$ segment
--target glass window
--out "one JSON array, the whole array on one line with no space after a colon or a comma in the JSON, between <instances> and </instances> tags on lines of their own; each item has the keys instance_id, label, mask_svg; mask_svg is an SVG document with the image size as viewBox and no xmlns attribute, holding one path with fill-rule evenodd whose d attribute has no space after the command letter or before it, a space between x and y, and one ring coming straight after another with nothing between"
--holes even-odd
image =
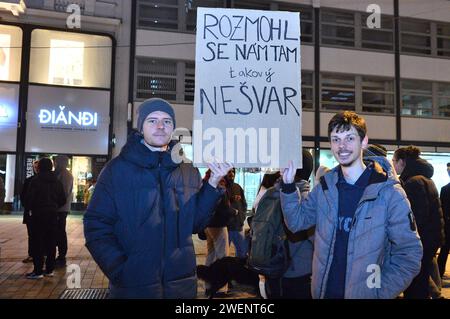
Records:
<instances>
[{"instance_id":1,"label":"glass window","mask_svg":"<svg viewBox=\"0 0 450 319\"><path fill-rule=\"evenodd\" d=\"M172 29L178 29L178 0L157 0L145 1L141 0L138 4L138 26L145 28Z\"/></svg>"},{"instance_id":2,"label":"glass window","mask_svg":"<svg viewBox=\"0 0 450 319\"><path fill-rule=\"evenodd\" d=\"M394 81L389 79L378 78L372 77L362 77L362 109L364 112L383 113L394 114Z\"/></svg>"},{"instance_id":3,"label":"glass window","mask_svg":"<svg viewBox=\"0 0 450 319\"><path fill-rule=\"evenodd\" d=\"M313 43L314 39L313 34L313 9L289 3L279 3L278 10L283 11L296 12L300 12L301 36L301 43Z\"/></svg>"},{"instance_id":4,"label":"glass window","mask_svg":"<svg viewBox=\"0 0 450 319\"><path fill-rule=\"evenodd\" d=\"M182 61L162 59L142 58L138 58L137 64L136 95L136 100L143 100L154 97L166 99L174 102L185 103L185 102L192 103L194 99L195 79L195 63ZM185 84L180 86L183 82ZM179 83L177 87L177 82Z\"/></svg>"},{"instance_id":5,"label":"glass window","mask_svg":"<svg viewBox=\"0 0 450 319\"><path fill-rule=\"evenodd\" d=\"M112 42L110 37L67 32L44 30L33 30L31 40L30 82L37 83L70 86L92 87L99 88L110 88L111 82L112 52Z\"/></svg>"},{"instance_id":6,"label":"glass window","mask_svg":"<svg viewBox=\"0 0 450 319\"><path fill-rule=\"evenodd\" d=\"M323 10L321 16L321 39L322 43L327 44L337 45L344 46L354 46L355 31L354 24L354 13L340 12L329 11Z\"/></svg>"},{"instance_id":7,"label":"glass window","mask_svg":"<svg viewBox=\"0 0 450 319\"><path fill-rule=\"evenodd\" d=\"M450 25L438 24L437 27L437 55L442 56L446 56L450 57Z\"/></svg>"},{"instance_id":8,"label":"glass window","mask_svg":"<svg viewBox=\"0 0 450 319\"><path fill-rule=\"evenodd\" d=\"M184 99L187 103L187 101L192 102L194 101L195 83L195 63L186 63L185 68L185 94Z\"/></svg>"},{"instance_id":9,"label":"glass window","mask_svg":"<svg viewBox=\"0 0 450 319\"><path fill-rule=\"evenodd\" d=\"M270 1L258 0L233 0L232 5L233 8L246 9L269 10L271 10L271 6Z\"/></svg>"},{"instance_id":10,"label":"glass window","mask_svg":"<svg viewBox=\"0 0 450 319\"><path fill-rule=\"evenodd\" d=\"M22 32L21 28L13 26L0 25L0 81L20 81L21 51L22 53Z\"/></svg>"},{"instance_id":11,"label":"glass window","mask_svg":"<svg viewBox=\"0 0 450 319\"><path fill-rule=\"evenodd\" d=\"M330 75L326 74L321 76L321 91L322 109L335 111L338 110L355 110L355 81L354 76L348 75L340 75L334 74Z\"/></svg>"},{"instance_id":12,"label":"glass window","mask_svg":"<svg viewBox=\"0 0 450 319\"><path fill-rule=\"evenodd\" d=\"M17 133L19 109L19 84L7 83L0 83L0 151L5 151L16 152L17 142Z\"/></svg>"},{"instance_id":13,"label":"glass window","mask_svg":"<svg viewBox=\"0 0 450 319\"><path fill-rule=\"evenodd\" d=\"M361 39L362 41L361 46L364 48L386 50L393 51L393 17L381 17L381 28L371 28L373 29L367 27L367 18L370 16L367 14L362 14L361 17L362 32Z\"/></svg>"},{"instance_id":14,"label":"glass window","mask_svg":"<svg viewBox=\"0 0 450 319\"><path fill-rule=\"evenodd\" d=\"M200 7L208 7L215 8L224 7L224 0L186 0L186 6L185 10L182 11L187 13L186 14L186 30L190 31L194 31L196 30L197 18L197 8Z\"/></svg>"},{"instance_id":15,"label":"glass window","mask_svg":"<svg viewBox=\"0 0 450 319\"><path fill-rule=\"evenodd\" d=\"M450 117L450 83L437 83L438 89L438 106L439 116L448 117Z\"/></svg>"},{"instance_id":16,"label":"glass window","mask_svg":"<svg viewBox=\"0 0 450 319\"><path fill-rule=\"evenodd\" d=\"M301 90L302 88L302 108L305 109L313 109L313 102L314 98L313 91L313 72L309 71L302 71L301 78L302 76Z\"/></svg>"},{"instance_id":17,"label":"glass window","mask_svg":"<svg viewBox=\"0 0 450 319\"><path fill-rule=\"evenodd\" d=\"M14 193L15 173L15 169L16 155L10 154L0 154L0 177L3 181L5 188L5 194L4 203L14 203ZM6 210L10 210L11 205L6 205L3 207L0 206L0 212L2 209Z\"/></svg>"},{"instance_id":18,"label":"glass window","mask_svg":"<svg viewBox=\"0 0 450 319\"><path fill-rule=\"evenodd\" d=\"M401 80L402 98L402 115L424 116L428 117L433 115L432 105L432 82L411 80Z\"/></svg>"},{"instance_id":19,"label":"glass window","mask_svg":"<svg viewBox=\"0 0 450 319\"><path fill-rule=\"evenodd\" d=\"M431 55L431 33L430 22L426 22L411 20L400 20L401 38L401 51L415 53Z\"/></svg>"},{"instance_id":20,"label":"glass window","mask_svg":"<svg viewBox=\"0 0 450 319\"><path fill-rule=\"evenodd\" d=\"M177 77L177 62L168 60L146 59L139 59L137 65L137 88L136 99L146 99L154 97L158 97L176 102L177 85L176 87Z\"/></svg>"}]
</instances>

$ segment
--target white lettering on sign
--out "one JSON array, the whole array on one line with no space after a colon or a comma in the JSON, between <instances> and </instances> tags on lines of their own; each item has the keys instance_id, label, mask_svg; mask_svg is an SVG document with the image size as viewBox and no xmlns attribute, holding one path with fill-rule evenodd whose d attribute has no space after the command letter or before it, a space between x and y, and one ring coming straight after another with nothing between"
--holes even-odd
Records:
<instances>
[{"instance_id":1,"label":"white lettering on sign","mask_svg":"<svg viewBox=\"0 0 450 319\"><path fill-rule=\"evenodd\" d=\"M59 114L57 110L41 109L38 117L41 124L66 125L90 126L97 127L98 123L98 114L90 112L80 112L74 113L70 111L65 110L67 106L59 106Z\"/></svg>"}]
</instances>

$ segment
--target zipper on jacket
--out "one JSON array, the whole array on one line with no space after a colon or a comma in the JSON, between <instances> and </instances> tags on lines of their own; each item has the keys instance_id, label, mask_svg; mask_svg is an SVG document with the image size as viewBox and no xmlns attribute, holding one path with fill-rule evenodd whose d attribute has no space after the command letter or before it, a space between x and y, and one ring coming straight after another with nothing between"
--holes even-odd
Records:
<instances>
[{"instance_id":1,"label":"zipper on jacket","mask_svg":"<svg viewBox=\"0 0 450 319\"><path fill-rule=\"evenodd\" d=\"M176 230L176 238L177 244L176 248L180 248L180 216L180 209L178 206L178 210L175 212L176 216L176 221L177 225ZM176 192L175 191L175 196L177 196Z\"/></svg>"},{"instance_id":2,"label":"zipper on jacket","mask_svg":"<svg viewBox=\"0 0 450 319\"><path fill-rule=\"evenodd\" d=\"M161 277L161 285L163 299L165 297L164 284L164 275L165 263L166 241L166 218L164 208L164 204L163 187L161 173L161 162L162 158L161 153L159 153L158 170L159 188L162 204L162 219L163 239L162 237L163 244L163 248L161 262L161 271L160 269Z\"/></svg>"},{"instance_id":3,"label":"zipper on jacket","mask_svg":"<svg viewBox=\"0 0 450 319\"><path fill-rule=\"evenodd\" d=\"M353 229L355 225L357 220L357 216L359 215L358 211L363 204L370 201L374 200L376 199L365 199L359 203L356 209L355 214L352 219L351 226L349 233L349 240ZM349 278L349 274L347 272L347 266L346 268L345 286L347 285L347 279ZM348 249L347 251L347 264L348 266ZM345 299L345 294L346 292L344 287L344 289L344 297Z\"/></svg>"},{"instance_id":4,"label":"zipper on jacket","mask_svg":"<svg viewBox=\"0 0 450 319\"><path fill-rule=\"evenodd\" d=\"M333 245L330 244L329 250L328 251L327 262L326 262L324 274L323 273L321 285L319 293L319 298L323 298L322 297L323 288L325 280L325 275L327 272L327 271L329 272L328 266L331 253L332 246L334 247L334 243ZM336 225L334 225L333 229L332 240L334 241L335 239ZM333 207L331 206L327 196L325 195L325 191L323 191L324 194L328 205L330 209Z\"/></svg>"}]
</instances>

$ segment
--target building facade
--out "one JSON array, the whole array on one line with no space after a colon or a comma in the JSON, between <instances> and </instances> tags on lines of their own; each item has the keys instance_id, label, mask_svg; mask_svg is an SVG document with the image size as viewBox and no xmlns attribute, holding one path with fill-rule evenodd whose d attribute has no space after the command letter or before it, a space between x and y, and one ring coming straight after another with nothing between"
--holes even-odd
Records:
<instances>
[{"instance_id":1,"label":"building facade","mask_svg":"<svg viewBox=\"0 0 450 319\"><path fill-rule=\"evenodd\" d=\"M136 7L136 36L133 92L134 110L144 100L153 96L167 99L174 103L177 115L177 125L192 130L195 69L195 32L197 7L215 7L289 11L300 12L301 20L302 92L303 107L302 124L303 146L310 149L318 163L329 166L334 165L327 136L327 125L330 118L339 110L355 110L366 118L371 142L383 144L391 151L402 145L418 145L435 167L434 179L438 187L447 183L446 164L450 159L450 2L446 0L431 0L426 2L418 0L384 0L376 1L381 14L380 25L372 26L373 1L295 0L272 1L252 0L138 0ZM237 178L246 186L249 197L254 197L262 173L241 171Z\"/></svg>"}]
</instances>

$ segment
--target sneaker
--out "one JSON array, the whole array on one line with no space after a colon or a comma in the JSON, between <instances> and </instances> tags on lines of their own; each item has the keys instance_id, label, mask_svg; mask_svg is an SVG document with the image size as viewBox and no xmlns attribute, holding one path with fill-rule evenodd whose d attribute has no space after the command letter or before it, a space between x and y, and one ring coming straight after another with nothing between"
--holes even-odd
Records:
<instances>
[{"instance_id":1,"label":"sneaker","mask_svg":"<svg viewBox=\"0 0 450 319\"><path fill-rule=\"evenodd\" d=\"M31 280L42 279L44 277L43 274L37 274L34 272L30 273L29 272L26 276L27 279L33 279Z\"/></svg>"},{"instance_id":2,"label":"sneaker","mask_svg":"<svg viewBox=\"0 0 450 319\"><path fill-rule=\"evenodd\" d=\"M33 258L29 256L30 257L28 257L23 260L22 259L22 263L29 263L33 262Z\"/></svg>"},{"instance_id":3,"label":"sneaker","mask_svg":"<svg viewBox=\"0 0 450 319\"><path fill-rule=\"evenodd\" d=\"M49 272L45 271L44 274L45 277L54 277L55 273L54 275L54 271Z\"/></svg>"}]
</instances>

